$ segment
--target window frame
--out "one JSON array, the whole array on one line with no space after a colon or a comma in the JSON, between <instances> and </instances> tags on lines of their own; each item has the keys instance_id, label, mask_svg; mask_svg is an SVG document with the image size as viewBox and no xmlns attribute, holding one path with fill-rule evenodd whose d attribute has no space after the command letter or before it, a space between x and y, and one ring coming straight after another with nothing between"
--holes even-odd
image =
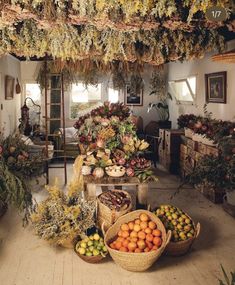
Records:
<instances>
[{"instance_id":1,"label":"window frame","mask_svg":"<svg viewBox=\"0 0 235 285\"><path fill-rule=\"evenodd\" d=\"M168 84L172 92L177 104L192 105L196 105L197 91L197 75L191 75L184 78L173 80L168 81ZM185 82L188 88L190 94L192 98L192 101L187 101L177 99L178 95L175 90L173 86L172 85L176 83L180 83L181 82ZM195 77L196 82L195 85L195 95L193 92L188 80L189 78L193 78L191 77Z\"/></svg>"}]
</instances>

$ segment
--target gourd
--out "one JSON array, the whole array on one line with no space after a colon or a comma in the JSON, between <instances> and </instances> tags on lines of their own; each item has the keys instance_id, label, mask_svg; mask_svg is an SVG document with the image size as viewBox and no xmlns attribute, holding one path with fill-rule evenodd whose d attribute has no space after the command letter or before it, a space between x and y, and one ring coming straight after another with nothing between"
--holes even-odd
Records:
<instances>
[{"instance_id":1,"label":"gourd","mask_svg":"<svg viewBox=\"0 0 235 285\"><path fill-rule=\"evenodd\" d=\"M96 168L95 168L93 172L93 176L96 178L102 178L104 175L104 170L102 168L98 167Z\"/></svg>"}]
</instances>

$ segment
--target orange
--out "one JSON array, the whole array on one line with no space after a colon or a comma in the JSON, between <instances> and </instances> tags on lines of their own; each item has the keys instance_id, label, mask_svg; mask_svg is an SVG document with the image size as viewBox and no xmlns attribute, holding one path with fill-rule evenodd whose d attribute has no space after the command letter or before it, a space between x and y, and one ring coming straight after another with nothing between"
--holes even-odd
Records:
<instances>
[{"instance_id":1,"label":"orange","mask_svg":"<svg viewBox=\"0 0 235 285\"><path fill-rule=\"evenodd\" d=\"M144 252L149 252L150 250L147 246L144 250Z\"/></svg>"},{"instance_id":2,"label":"orange","mask_svg":"<svg viewBox=\"0 0 235 285\"><path fill-rule=\"evenodd\" d=\"M124 238L123 237L119 237L115 240L118 241L123 242Z\"/></svg>"},{"instance_id":3,"label":"orange","mask_svg":"<svg viewBox=\"0 0 235 285\"><path fill-rule=\"evenodd\" d=\"M162 243L162 241L160 237L154 237L153 241L154 245L156 245L158 248Z\"/></svg>"},{"instance_id":4,"label":"orange","mask_svg":"<svg viewBox=\"0 0 235 285\"><path fill-rule=\"evenodd\" d=\"M133 230L134 226L134 222L129 222L128 224L129 230Z\"/></svg>"},{"instance_id":5,"label":"orange","mask_svg":"<svg viewBox=\"0 0 235 285\"><path fill-rule=\"evenodd\" d=\"M149 228L153 230L158 226L155 225L157 224L152 221L151 220L148 224Z\"/></svg>"},{"instance_id":6,"label":"orange","mask_svg":"<svg viewBox=\"0 0 235 285\"><path fill-rule=\"evenodd\" d=\"M147 234L146 236L146 240L150 242L154 241L153 240L153 235L151 234Z\"/></svg>"},{"instance_id":7,"label":"orange","mask_svg":"<svg viewBox=\"0 0 235 285\"><path fill-rule=\"evenodd\" d=\"M122 243L122 246L127 248L129 241L126 239L124 239Z\"/></svg>"},{"instance_id":8,"label":"orange","mask_svg":"<svg viewBox=\"0 0 235 285\"><path fill-rule=\"evenodd\" d=\"M133 242L137 242L138 240L138 238L134 237L133 239L132 237L130 241Z\"/></svg>"},{"instance_id":9,"label":"orange","mask_svg":"<svg viewBox=\"0 0 235 285\"><path fill-rule=\"evenodd\" d=\"M147 222L149 219L148 215L143 213L144 214L139 215L141 216L139 217L142 222Z\"/></svg>"},{"instance_id":10,"label":"orange","mask_svg":"<svg viewBox=\"0 0 235 285\"><path fill-rule=\"evenodd\" d=\"M129 232L127 231L123 231L122 233L122 237L125 238L127 238L129 236Z\"/></svg>"},{"instance_id":11,"label":"orange","mask_svg":"<svg viewBox=\"0 0 235 285\"><path fill-rule=\"evenodd\" d=\"M131 239L132 238L136 238L138 235L139 234L135 231L132 231L130 234Z\"/></svg>"},{"instance_id":12,"label":"orange","mask_svg":"<svg viewBox=\"0 0 235 285\"><path fill-rule=\"evenodd\" d=\"M140 248L137 248L133 251L136 253L141 253L142 252Z\"/></svg>"},{"instance_id":13,"label":"orange","mask_svg":"<svg viewBox=\"0 0 235 285\"><path fill-rule=\"evenodd\" d=\"M129 237L126 238L126 240L130 241L131 239L130 235Z\"/></svg>"},{"instance_id":14,"label":"orange","mask_svg":"<svg viewBox=\"0 0 235 285\"><path fill-rule=\"evenodd\" d=\"M139 231L138 234L138 238L144 240L146 237L146 233L145 235L144 231Z\"/></svg>"},{"instance_id":15,"label":"orange","mask_svg":"<svg viewBox=\"0 0 235 285\"><path fill-rule=\"evenodd\" d=\"M135 224L134 227L134 229L132 229L136 232L139 232L141 229L139 224Z\"/></svg>"},{"instance_id":16,"label":"orange","mask_svg":"<svg viewBox=\"0 0 235 285\"><path fill-rule=\"evenodd\" d=\"M158 248L155 244L152 248L152 250L157 250Z\"/></svg>"},{"instance_id":17,"label":"orange","mask_svg":"<svg viewBox=\"0 0 235 285\"><path fill-rule=\"evenodd\" d=\"M149 227L147 228L143 231L147 234L151 234L152 232L152 231Z\"/></svg>"},{"instance_id":18,"label":"orange","mask_svg":"<svg viewBox=\"0 0 235 285\"><path fill-rule=\"evenodd\" d=\"M115 247L118 251L122 246L122 243L119 241L117 241L115 245Z\"/></svg>"},{"instance_id":19,"label":"orange","mask_svg":"<svg viewBox=\"0 0 235 285\"><path fill-rule=\"evenodd\" d=\"M143 250L146 246L145 242L143 241L145 240L140 240L137 242L138 248Z\"/></svg>"},{"instance_id":20,"label":"orange","mask_svg":"<svg viewBox=\"0 0 235 285\"><path fill-rule=\"evenodd\" d=\"M143 220L140 224L141 229L143 229L143 230L147 228L148 227L148 223L144 221Z\"/></svg>"},{"instance_id":21,"label":"orange","mask_svg":"<svg viewBox=\"0 0 235 285\"><path fill-rule=\"evenodd\" d=\"M134 223L140 225L141 221L140 219L137 219L133 222L136 222Z\"/></svg>"},{"instance_id":22,"label":"orange","mask_svg":"<svg viewBox=\"0 0 235 285\"><path fill-rule=\"evenodd\" d=\"M122 230L119 230L118 232L118 236L121 237L122 237Z\"/></svg>"},{"instance_id":23,"label":"orange","mask_svg":"<svg viewBox=\"0 0 235 285\"><path fill-rule=\"evenodd\" d=\"M129 251L133 252L137 247L137 244L134 242L130 242L128 245L128 247Z\"/></svg>"},{"instance_id":24,"label":"orange","mask_svg":"<svg viewBox=\"0 0 235 285\"><path fill-rule=\"evenodd\" d=\"M121 230L124 231L128 231L129 230L129 226L126 224L122 224L121 226Z\"/></svg>"},{"instance_id":25,"label":"orange","mask_svg":"<svg viewBox=\"0 0 235 285\"><path fill-rule=\"evenodd\" d=\"M153 244L151 242L147 241L146 240L146 244L148 248L152 249L153 248Z\"/></svg>"},{"instance_id":26,"label":"orange","mask_svg":"<svg viewBox=\"0 0 235 285\"><path fill-rule=\"evenodd\" d=\"M161 235L161 231L157 229L154 229L152 232L153 235L157 237L160 237Z\"/></svg>"},{"instance_id":27,"label":"orange","mask_svg":"<svg viewBox=\"0 0 235 285\"><path fill-rule=\"evenodd\" d=\"M128 249L125 247L121 247L119 250L119 251L124 252L128 252Z\"/></svg>"},{"instance_id":28,"label":"orange","mask_svg":"<svg viewBox=\"0 0 235 285\"><path fill-rule=\"evenodd\" d=\"M112 243L108 246L110 246L110 248L115 249L115 245Z\"/></svg>"}]
</instances>

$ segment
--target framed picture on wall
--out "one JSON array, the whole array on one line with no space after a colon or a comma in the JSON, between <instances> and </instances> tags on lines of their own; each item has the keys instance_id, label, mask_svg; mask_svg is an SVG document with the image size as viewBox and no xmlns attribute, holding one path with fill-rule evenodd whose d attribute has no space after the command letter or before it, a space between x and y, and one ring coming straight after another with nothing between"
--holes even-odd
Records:
<instances>
[{"instance_id":1,"label":"framed picture on wall","mask_svg":"<svg viewBox=\"0 0 235 285\"><path fill-rule=\"evenodd\" d=\"M5 99L8 100L12 100L14 96L15 79L14 77L6 75L5 78Z\"/></svg>"},{"instance_id":2,"label":"framed picture on wall","mask_svg":"<svg viewBox=\"0 0 235 285\"><path fill-rule=\"evenodd\" d=\"M226 104L227 96L226 92L227 90L227 72L225 71L223 72L212 73L210 74L205 74L206 97L206 102L209 103L221 103Z\"/></svg>"},{"instance_id":3,"label":"framed picture on wall","mask_svg":"<svg viewBox=\"0 0 235 285\"><path fill-rule=\"evenodd\" d=\"M138 94L137 94L133 92L132 91L130 85L131 84L127 84L126 86L125 93L125 105L130 106L142 106L143 104L143 90L142 88Z\"/></svg>"}]
</instances>

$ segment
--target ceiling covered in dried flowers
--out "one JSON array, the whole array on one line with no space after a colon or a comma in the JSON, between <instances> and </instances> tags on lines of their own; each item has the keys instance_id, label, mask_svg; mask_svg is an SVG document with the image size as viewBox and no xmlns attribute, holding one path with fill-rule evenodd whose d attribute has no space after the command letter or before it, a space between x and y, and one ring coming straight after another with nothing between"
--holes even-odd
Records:
<instances>
[{"instance_id":1,"label":"ceiling covered in dried flowers","mask_svg":"<svg viewBox=\"0 0 235 285\"><path fill-rule=\"evenodd\" d=\"M70 60L75 61L91 59L107 63L115 61L146 63L154 65L160 65L166 62L177 60L186 60L202 57L205 52L212 50L222 51L224 46L224 38L217 31L222 27L234 32L235 28L234 15L230 14L232 1L192 0L175 1L171 0L107 0L56 0L52 1L44 0L0 0L0 56L9 53L19 56L32 57L43 57L47 55L54 58L58 58L63 61ZM205 14L206 9L215 4L226 8L229 16L225 22L211 22L206 19Z\"/></svg>"}]
</instances>

